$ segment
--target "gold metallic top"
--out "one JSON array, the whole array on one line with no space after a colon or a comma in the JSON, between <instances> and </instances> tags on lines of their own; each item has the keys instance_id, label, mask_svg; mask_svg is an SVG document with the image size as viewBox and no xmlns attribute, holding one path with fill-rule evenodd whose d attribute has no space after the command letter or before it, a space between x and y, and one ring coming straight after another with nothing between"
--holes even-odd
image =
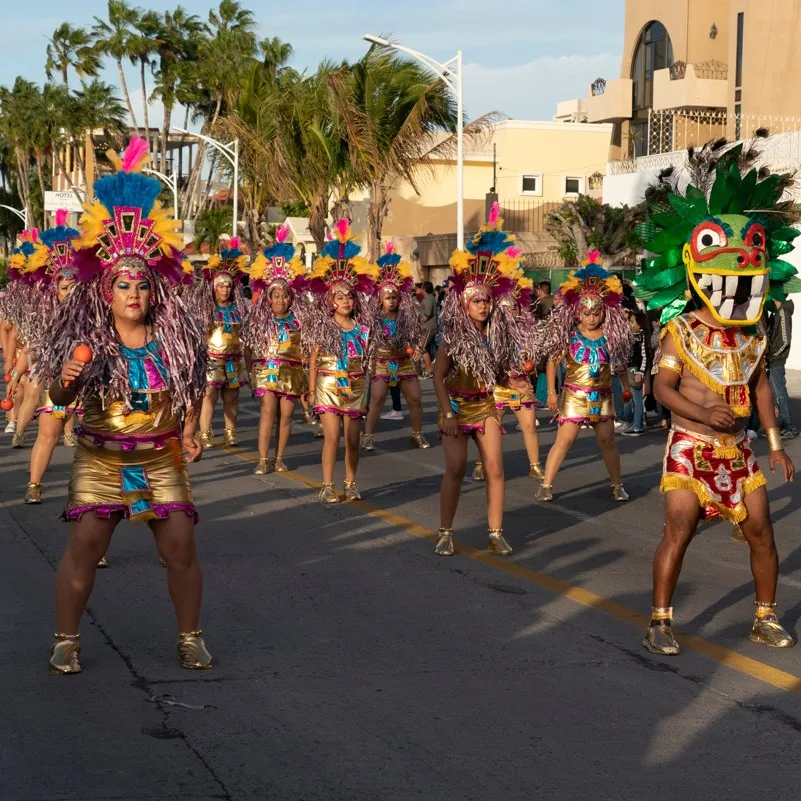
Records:
<instances>
[{"instance_id":1,"label":"gold metallic top","mask_svg":"<svg viewBox=\"0 0 801 801\"><path fill-rule=\"evenodd\" d=\"M169 389L147 393L147 411L134 410L125 412L123 401L113 401L104 409L100 397L95 394L87 398L84 405L84 414L81 429L82 434L96 433L114 438L129 436L146 436L152 438L179 430L179 417L173 413Z\"/></svg>"},{"instance_id":2,"label":"gold metallic top","mask_svg":"<svg viewBox=\"0 0 801 801\"><path fill-rule=\"evenodd\" d=\"M265 342L266 347L263 353L259 358L266 360L279 358L301 362L303 358L301 343L301 334L300 330L285 330L277 334L273 333L269 340Z\"/></svg>"},{"instance_id":3,"label":"gold metallic top","mask_svg":"<svg viewBox=\"0 0 801 801\"><path fill-rule=\"evenodd\" d=\"M219 356L237 356L242 354L242 348L240 337L240 330L241 320L236 305L228 307L216 307L214 321L207 342L209 354Z\"/></svg>"},{"instance_id":4,"label":"gold metallic top","mask_svg":"<svg viewBox=\"0 0 801 801\"><path fill-rule=\"evenodd\" d=\"M608 362L597 364L586 364L578 362L569 354L566 360L566 369L565 384L590 389L609 388L612 382L611 368Z\"/></svg>"},{"instance_id":5,"label":"gold metallic top","mask_svg":"<svg viewBox=\"0 0 801 801\"><path fill-rule=\"evenodd\" d=\"M333 354L325 353L321 351L318 356L317 365L318 373L325 374L335 374L339 372L338 365L341 361L339 357ZM361 375L365 373L364 369L362 356L349 356L347 359L347 371L349 375Z\"/></svg>"}]
</instances>

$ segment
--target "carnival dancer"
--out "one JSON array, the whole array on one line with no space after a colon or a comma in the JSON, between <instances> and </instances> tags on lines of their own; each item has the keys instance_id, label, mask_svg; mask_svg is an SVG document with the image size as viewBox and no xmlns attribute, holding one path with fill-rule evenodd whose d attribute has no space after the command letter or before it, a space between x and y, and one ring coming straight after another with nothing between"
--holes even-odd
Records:
<instances>
[{"instance_id":1,"label":"carnival dancer","mask_svg":"<svg viewBox=\"0 0 801 801\"><path fill-rule=\"evenodd\" d=\"M78 442L73 430L76 412L81 411L74 407L64 408L53 404L46 386L42 386L36 374L35 364L38 352L48 347L51 330L58 308L70 295L75 283L74 253L71 242L79 236L78 231L66 225L68 212L59 209L55 216L56 226L40 233L35 252L28 259L28 269L41 273L42 278L37 281L38 290L35 306L35 320L29 345L21 354L20 361L31 362L33 376L31 382L39 396L34 415L38 422L37 438L31 453L29 481L24 500L28 504L41 504L41 481L51 460L60 436L64 434L65 446L75 447ZM25 430L24 422L18 432Z\"/></svg>"},{"instance_id":2,"label":"carnival dancer","mask_svg":"<svg viewBox=\"0 0 801 801\"><path fill-rule=\"evenodd\" d=\"M500 413L501 423L507 410L511 410L516 416L529 460L529 476L541 480L544 474L539 455L539 442L537 428L535 391L529 376L537 368L534 360L536 331L535 320L531 311L533 288L533 282L521 274L511 288L498 298L498 315L510 318L504 323L514 340L516 355L514 368L503 381L495 386L494 393L496 407ZM473 480L484 480L483 464L478 458L473 473ZM518 248L512 247L506 252L510 257L519 259L523 252Z\"/></svg>"},{"instance_id":3,"label":"carnival dancer","mask_svg":"<svg viewBox=\"0 0 801 801\"><path fill-rule=\"evenodd\" d=\"M349 220L341 219L335 224L335 237L325 245L315 262L309 285L316 299L304 324L305 337L311 348L310 369L310 390L315 414L320 417L324 438L322 457L323 480L319 498L322 503L339 503L340 497L334 488L334 471L341 432L344 427L345 446L344 500L359 500L361 496L356 484L356 474L359 462L360 426L367 409L367 371L373 345L371 323L370 298L375 292L375 284L378 268L359 255L361 248L351 237Z\"/></svg>"},{"instance_id":4,"label":"carnival dancer","mask_svg":"<svg viewBox=\"0 0 801 801\"><path fill-rule=\"evenodd\" d=\"M400 255L394 252L394 246L391 242L386 244L386 252L376 260L380 271L377 278L378 296L372 327L375 333L376 343L371 369L371 387L369 405L361 447L368 451L374 450L374 430L390 387L399 386L409 408L412 430L410 443L413 448L425 449L431 447L423 435L423 412L420 383L413 361L421 358L420 343L422 328L412 297L413 283L411 269L402 262Z\"/></svg>"},{"instance_id":5,"label":"carnival dancer","mask_svg":"<svg viewBox=\"0 0 801 801\"><path fill-rule=\"evenodd\" d=\"M563 461L575 442L583 426L592 427L611 482L611 493L614 501L623 502L630 499L621 481L620 456L615 443L614 432L615 413L612 392L612 376L619 376L623 384L624 400L631 400L627 371L632 339L627 312L621 304L623 294L621 282L598 263L600 253L594 251L589 253L581 269L570 273L567 281L561 285L556 297L553 311L541 325L542 347L547 356L548 408L558 415L559 432L547 458L544 479L536 494L537 500L552 501L553 482ZM564 359L567 367L560 404L556 388L557 365Z\"/></svg>"},{"instance_id":6,"label":"carnival dancer","mask_svg":"<svg viewBox=\"0 0 801 801\"><path fill-rule=\"evenodd\" d=\"M309 385L305 368L301 337L303 314L300 307L304 283L305 266L295 254L294 246L286 242L289 231L288 226L279 226L275 233L275 243L264 249L247 271L250 279L249 284L258 295L251 307L242 328L242 340L252 365L251 387L261 406L258 434L259 463L253 472L258 475L289 470L283 459L291 431L292 417L297 401L308 397ZM278 428L274 458L269 456L271 435L277 418Z\"/></svg>"},{"instance_id":7,"label":"carnival dancer","mask_svg":"<svg viewBox=\"0 0 801 801\"><path fill-rule=\"evenodd\" d=\"M467 245L466 251L455 251L450 260L452 270L442 314L441 344L435 364L434 385L439 407L439 427L445 459L445 474L442 481L440 499L440 525L435 551L438 555L448 556L454 554L453 525L467 463L468 440L472 437L478 448L486 478L489 549L499 556L511 555L512 549L503 536L504 476L502 440L503 431L493 392L500 376L509 375L515 364L515 347L514 340L495 299L510 291L519 276L517 256L508 254L514 241L502 228L498 204L494 203L487 222Z\"/></svg>"},{"instance_id":8,"label":"carnival dancer","mask_svg":"<svg viewBox=\"0 0 801 801\"><path fill-rule=\"evenodd\" d=\"M248 256L240 249L238 238L232 237L228 248L211 257L202 271L202 279L187 292L187 304L202 330L206 332L208 349L207 387L201 412L199 440L207 449L214 446L212 422L217 400L222 393L224 421L224 443L231 446L237 445L236 424L239 408L240 387L248 386L239 331L246 312L246 303L242 293L241 280L242 273L248 262Z\"/></svg>"},{"instance_id":9,"label":"carnival dancer","mask_svg":"<svg viewBox=\"0 0 801 801\"><path fill-rule=\"evenodd\" d=\"M110 152L118 171L97 181L79 225L81 237L74 242L77 284L71 296L58 310L47 349L41 352L37 368L42 380L49 382L52 402L64 408L81 402L84 410L63 519L70 521L69 539L56 575L56 609L58 625L50 655L50 671L61 674L79 673L79 624L94 583L96 563L106 552L115 527L123 517L148 522L167 567L168 585L179 627L178 652L181 665L188 669L208 668L213 663L198 629L203 579L194 543L195 511L182 447L191 462L201 458L202 448L195 439L200 402L205 386L205 338L170 285L185 280L179 249L183 239L169 213L158 202L160 183L137 172L147 160L148 143L134 136L121 160Z\"/></svg>"},{"instance_id":10,"label":"carnival dancer","mask_svg":"<svg viewBox=\"0 0 801 801\"><path fill-rule=\"evenodd\" d=\"M780 624L775 611L778 563L765 480L744 431L754 403L768 439L770 471L779 468L786 481L792 481L795 467L784 452L765 365L767 338L761 318L766 298L786 299L786 283L797 271L780 257L792 251L799 211L793 201L782 201L783 192L793 183L790 175L761 176L756 168L742 172L738 163L752 164L757 149L740 144L718 157L720 149L707 146L691 153L687 164L691 182L681 194L674 184L665 185L650 209L650 220L641 227L646 249L658 256L648 259L636 287L651 308L662 308L663 331L654 384L655 399L672 413L660 490L665 494L665 523L653 566L653 607L643 643L650 652L675 656L680 650L672 630L672 600L686 550L701 520L719 517L739 525L751 551L750 563L755 584L755 614L750 637L753 642L779 648L794 646L794 639Z\"/></svg>"}]
</instances>

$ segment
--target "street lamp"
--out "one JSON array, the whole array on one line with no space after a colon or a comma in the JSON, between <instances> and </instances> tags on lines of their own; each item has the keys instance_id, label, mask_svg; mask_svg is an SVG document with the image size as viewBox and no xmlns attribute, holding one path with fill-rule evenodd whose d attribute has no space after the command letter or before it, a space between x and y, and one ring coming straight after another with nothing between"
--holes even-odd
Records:
<instances>
[{"instance_id":1,"label":"street lamp","mask_svg":"<svg viewBox=\"0 0 801 801\"><path fill-rule=\"evenodd\" d=\"M178 220L178 195L177 176L173 167L173 171L172 178L156 170L148 168L144 168L142 172L156 176L159 179L172 191L173 196L174 218Z\"/></svg>"},{"instance_id":2,"label":"street lamp","mask_svg":"<svg viewBox=\"0 0 801 801\"><path fill-rule=\"evenodd\" d=\"M402 52L411 57L436 74L451 91L455 95L457 102L457 212L457 249L464 250L464 207L463 174L464 162L463 139L463 108L462 51L458 50L454 57L443 63L437 61L429 56L383 38L371 35L366 33L362 38L366 41L378 46Z\"/></svg>"},{"instance_id":3,"label":"street lamp","mask_svg":"<svg viewBox=\"0 0 801 801\"><path fill-rule=\"evenodd\" d=\"M26 230L28 229L28 225L27 208L22 210L9 206L0 203L0 208L5 209L13 213L17 216L23 221L24 229Z\"/></svg>"},{"instance_id":4,"label":"street lamp","mask_svg":"<svg viewBox=\"0 0 801 801\"><path fill-rule=\"evenodd\" d=\"M237 237L238 221L238 188L239 166L239 140L235 138L232 142L224 143L200 133L191 132L181 128L175 127L174 130L186 135L196 137L208 143L222 154L231 164L233 168L233 227L232 236Z\"/></svg>"}]
</instances>

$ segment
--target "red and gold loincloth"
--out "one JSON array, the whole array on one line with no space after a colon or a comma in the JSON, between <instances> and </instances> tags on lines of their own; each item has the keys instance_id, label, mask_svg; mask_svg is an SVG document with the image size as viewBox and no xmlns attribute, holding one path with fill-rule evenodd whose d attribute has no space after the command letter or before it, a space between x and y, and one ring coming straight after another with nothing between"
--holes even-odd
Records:
<instances>
[{"instance_id":1,"label":"red and gold loincloth","mask_svg":"<svg viewBox=\"0 0 801 801\"><path fill-rule=\"evenodd\" d=\"M720 434L709 436L690 431L674 425L669 434L664 460L660 489L663 493L677 489L687 489L695 493L707 519L719 516L731 522L740 522L748 517L744 502L745 496L766 484L766 480L758 465L745 432L735 435Z\"/></svg>"}]
</instances>

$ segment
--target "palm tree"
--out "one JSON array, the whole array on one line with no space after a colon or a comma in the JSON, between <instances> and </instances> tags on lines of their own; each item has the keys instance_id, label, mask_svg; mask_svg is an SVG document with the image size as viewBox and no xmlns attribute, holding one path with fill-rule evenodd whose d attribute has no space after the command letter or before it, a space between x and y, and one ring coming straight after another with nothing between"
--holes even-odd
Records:
<instances>
[{"instance_id":1,"label":"palm tree","mask_svg":"<svg viewBox=\"0 0 801 801\"><path fill-rule=\"evenodd\" d=\"M35 127L35 111L39 102L39 88L34 84L18 76L12 88L0 87L0 137L8 153L11 166L11 183L27 213L29 222L34 222L31 186L31 167L33 158L32 133Z\"/></svg>"},{"instance_id":2,"label":"palm tree","mask_svg":"<svg viewBox=\"0 0 801 801\"><path fill-rule=\"evenodd\" d=\"M85 140L93 141L94 132L102 131L105 139L111 139L115 144L115 149L120 150L124 142L124 135L126 131L125 109L114 87L101 81L95 80L73 93L71 106L72 114L69 124L69 129L75 137ZM86 166L78 149L78 158L82 171L86 177Z\"/></svg>"},{"instance_id":3,"label":"palm tree","mask_svg":"<svg viewBox=\"0 0 801 801\"><path fill-rule=\"evenodd\" d=\"M287 69L287 65L293 54L294 50L291 44L283 41L278 37L264 38L260 43L260 48L263 55L263 62L264 66L274 81L279 81L283 72Z\"/></svg>"},{"instance_id":4,"label":"palm tree","mask_svg":"<svg viewBox=\"0 0 801 801\"><path fill-rule=\"evenodd\" d=\"M138 130L138 126L132 105L123 69L123 59L134 60L138 57L132 43L135 38L135 27L139 18L139 11L129 6L124 0L108 0L107 21L95 16L95 24L92 29L92 34L95 38L97 51L113 58L117 64L121 87L123 92L133 128Z\"/></svg>"},{"instance_id":5,"label":"palm tree","mask_svg":"<svg viewBox=\"0 0 801 801\"><path fill-rule=\"evenodd\" d=\"M98 74L100 64L98 55L92 44L92 40L88 32L81 27L73 27L70 23L64 22L54 32L48 43L46 51L47 57L45 68L48 79L52 80L55 73L60 73L64 87L68 89L68 67L74 68L80 78L93 77Z\"/></svg>"},{"instance_id":6,"label":"palm tree","mask_svg":"<svg viewBox=\"0 0 801 801\"><path fill-rule=\"evenodd\" d=\"M198 216L195 222L195 231L194 244L196 250L199 254L204 244L208 245L210 253L218 253L221 238L228 232L232 214L232 207L225 207L221 208L211 208L206 210Z\"/></svg>"},{"instance_id":7,"label":"palm tree","mask_svg":"<svg viewBox=\"0 0 801 801\"><path fill-rule=\"evenodd\" d=\"M151 66L151 57L157 52L160 21L158 14L153 11L146 11L139 16L135 23L136 33L130 40L130 57L133 64L138 62L140 69L140 74L142 97L144 128L146 132L146 139L150 144L149 107L146 77L146 69Z\"/></svg>"},{"instance_id":8,"label":"palm tree","mask_svg":"<svg viewBox=\"0 0 801 801\"><path fill-rule=\"evenodd\" d=\"M176 100L176 94L181 74L181 63L183 59L194 60L197 56L198 36L202 29L198 17L189 14L179 5L173 12L165 11L160 23L157 48L158 66L155 71L155 88L152 96L160 98L164 111L161 147L160 170L166 173L167 147L172 113Z\"/></svg>"}]
</instances>

